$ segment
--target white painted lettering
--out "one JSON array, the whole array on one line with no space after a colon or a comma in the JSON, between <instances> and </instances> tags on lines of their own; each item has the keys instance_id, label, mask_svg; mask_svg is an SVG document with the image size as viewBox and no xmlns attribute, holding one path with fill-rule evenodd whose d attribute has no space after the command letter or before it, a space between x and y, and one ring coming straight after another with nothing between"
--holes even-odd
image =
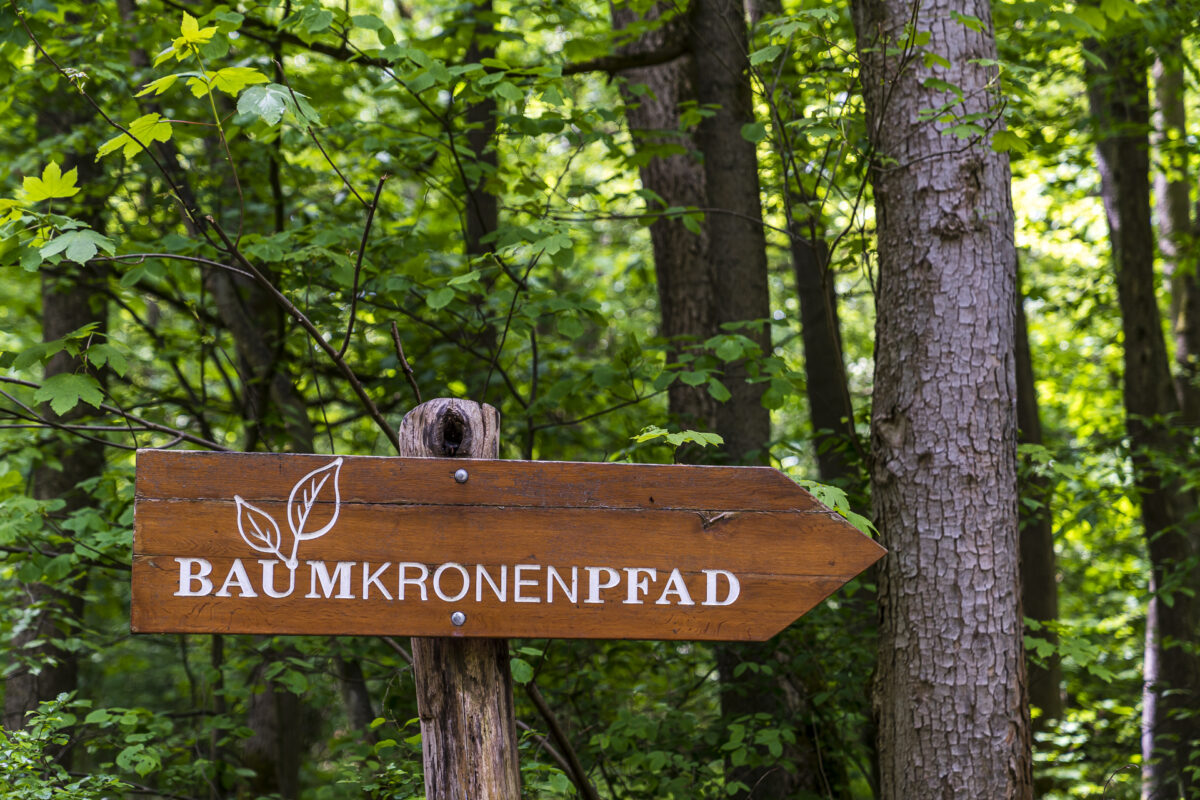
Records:
<instances>
[{"instance_id":1,"label":"white painted lettering","mask_svg":"<svg viewBox=\"0 0 1200 800\"><path fill-rule=\"evenodd\" d=\"M241 558L234 560L220 590L216 592L214 596L227 597L232 596L229 590L232 586L237 588L240 597L258 597L257 593L253 589L247 572Z\"/></svg>"},{"instance_id":2,"label":"white painted lettering","mask_svg":"<svg viewBox=\"0 0 1200 800\"><path fill-rule=\"evenodd\" d=\"M274 559L259 559L262 575L262 588L265 594L273 598L284 598L290 596L294 590L295 578L295 569L289 569L289 585L287 591L280 593L275 590L274 568L279 562Z\"/></svg>"},{"instance_id":3,"label":"white painted lettering","mask_svg":"<svg viewBox=\"0 0 1200 800\"><path fill-rule=\"evenodd\" d=\"M588 574L589 589L586 603L598 604L605 602L599 597L600 590L615 587L620 583L620 575L616 570L609 567L590 567L584 567ZM601 571L607 574L606 582L601 583L600 578Z\"/></svg>"},{"instance_id":4,"label":"white painted lettering","mask_svg":"<svg viewBox=\"0 0 1200 800\"><path fill-rule=\"evenodd\" d=\"M500 602L506 602L507 592L507 578L508 570L507 565L501 565L500 582L498 587L484 565L476 564L476 602L482 602L483 587L485 582L490 586L493 593Z\"/></svg>"},{"instance_id":5,"label":"white painted lettering","mask_svg":"<svg viewBox=\"0 0 1200 800\"><path fill-rule=\"evenodd\" d=\"M337 562L331 576L324 561L306 561L310 568L311 578L311 585L310 592L304 596L308 598L318 598L322 595L317 594L317 586L319 581L325 598L333 596L335 581L339 583L339 590L334 599L356 599L351 590L352 568L358 562Z\"/></svg>"},{"instance_id":6,"label":"white painted lettering","mask_svg":"<svg viewBox=\"0 0 1200 800\"><path fill-rule=\"evenodd\" d=\"M362 596L364 600L369 598L369 594L372 584L378 589L385 599L389 600L393 599L391 595L379 579L379 576L388 569L391 563L384 563L379 569L372 573L368 562L363 562L363 573Z\"/></svg>"},{"instance_id":7,"label":"white painted lettering","mask_svg":"<svg viewBox=\"0 0 1200 800\"><path fill-rule=\"evenodd\" d=\"M522 596L522 587L536 587L538 583L537 579L523 579L522 576L523 571L535 571L540 570L540 565L523 564L514 566L514 602L523 603L537 603L541 602L540 597L534 596Z\"/></svg>"},{"instance_id":8,"label":"white painted lettering","mask_svg":"<svg viewBox=\"0 0 1200 800\"><path fill-rule=\"evenodd\" d=\"M397 600L405 600L405 586L410 584L418 587L420 591L420 597L421 601L427 601L427 591L425 583L429 575L429 571L425 564L414 562L402 562L398 564L399 579ZM405 577L408 567L414 567L419 570L419 576L415 578Z\"/></svg>"},{"instance_id":9,"label":"white painted lettering","mask_svg":"<svg viewBox=\"0 0 1200 800\"><path fill-rule=\"evenodd\" d=\"M652 568L627 568L623 568L627 575L627 597L623 604L641 604L640 595L648 592L649 581L657 581L657 570ZM638 573L645 573L649 577L638 580Z\"/></svg>"},{"instance_id":10,"label":"white painted lettering","mask_svg":"<svg viewBox=\"0 0 1200 800\"><path fill-rule=\"evenodd\" d=\"M433 576L433 585L434 591L438 598L446 602L455 602L460 600L465 597L469 590L469 573L462 565L452 562L448 562L438 567ZM456 570L461 574L462 586L457 595L449 596L444 593L441 587L441 577L448 569L452 569Z\"/></svg>"},{"instance_id":11,"label":"white painted lettering","mask_svg":"<svg viewBox=\"0 0 1200 800\"><path fill-rule=\"evenodd\" d=\"M675 568L671 572L667 580L666 585L660 597L655 604L664 605L668 605L672 602L668 599L668 595L674 595L678 597L677 605L695 605L692 599L679 569Z\"/></svg>"},{"instance_id":12,"label":"white painted lettering","mask_svg":"<svg viewBox=\"0 0 1200 800\"><path fill-rule=\"evenodd\" d=\"M736 601L740 595L740 582L734 574L725 570L703 570L707 577L707 596L702 605L709 606L722 606L729 605ZM726 598L720 601L716 600L718 591L718 576L725 576L728 583L728 592Z\"/></svg>"},{"instance_id":13,"label":"white painted lettering","mask_svg":"<svg viewBox=\"0 0 1200 800\"><path fill-rule=\"evenodd\" d=\"M194 597L205 596L212 592L213 586L207 576L212 573L212 565L207 559L199 558L175 557L180 569L179 580L179 590L173 595L177 596ZM193 584L198 584L198 588L193 588ZM195 571L193 567L199 567Z\"/></svg>"},{"instance_id":14,"label":"white painted lettering","mask_svg":"<svg viewBox=\"0 0 1200 800\"><path fill-rule=\"evenodd\" d=\"M556 568L552 566L547 566L547 603L553 603L554 585L557 582L569 602L573 604L577 603L578 593L578 567L571 567L571 579L569 588Z\"/></svg>"}]
</instances>

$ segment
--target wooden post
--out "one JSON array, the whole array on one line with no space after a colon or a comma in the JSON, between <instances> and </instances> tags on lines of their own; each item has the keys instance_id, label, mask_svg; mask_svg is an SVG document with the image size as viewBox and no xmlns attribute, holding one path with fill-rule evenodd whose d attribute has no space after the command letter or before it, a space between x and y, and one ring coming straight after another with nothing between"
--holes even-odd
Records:
<instances>
[{"instance_id":1,"label":"wooden post","mask_svg":"<svg viewBox=\"0 0 1200 800\"><path fill-rule=\"evenodd\" d=\"M521 794L514 703L507 639L412 638L414 671L421 728L427 800L518 800ZM467 400L438 398L415 407L404 419L399 430L399 455L410 457L498 458L499 448L499 414L495 408ZM463 464L469 481L470 462Z\"/></svg>"}]
</instances>

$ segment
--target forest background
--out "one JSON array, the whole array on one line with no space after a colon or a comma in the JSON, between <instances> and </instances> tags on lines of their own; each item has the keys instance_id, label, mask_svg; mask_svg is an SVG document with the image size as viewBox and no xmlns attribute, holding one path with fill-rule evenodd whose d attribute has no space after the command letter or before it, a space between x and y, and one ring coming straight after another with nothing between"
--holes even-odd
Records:
<instances>
[{"instance_id":1,"label":"forest background","mask_svg":"<svg viewBox=\"0 0 1200 800\"><path fill-rule=\"evenodd\" d=\"M134 453L138 446L391 455L398 421L423 395L485 400L502 410L502 458L775 464L881 540L894 554L764 647L648 642L512 641L524 795L628 798L757 797L1195 797L1200 779L1197 521L1200 307L1197 255L1195 2L1031 0L907 3L894 0L653 3L514 2L7 0L0 4L0 487L0 604L5 713L0 739L0 794L6 797L423 797L409 642L391 638L130 636L128 620ZM938 469L964 441L968 459L950 484Z\"/></svg>"}]
</instances>

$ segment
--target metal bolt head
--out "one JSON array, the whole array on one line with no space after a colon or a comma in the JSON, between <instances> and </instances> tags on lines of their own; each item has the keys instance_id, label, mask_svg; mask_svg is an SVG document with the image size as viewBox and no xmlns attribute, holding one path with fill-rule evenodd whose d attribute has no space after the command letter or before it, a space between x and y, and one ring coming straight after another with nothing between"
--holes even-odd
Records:
<instances>
[{"instance_id":1,"label":"metal bolt head","mask_svg":"<svg viewBox=\"0 0 1200 800\"><path fill-rule=\"evenodd\" d=\"M465 483L468 479L468 473L466 469L459 468L454 474L454 479L459 483ZM460 622L455 624L461 624Z\"/></svg>"},{"instance_id":2,"label":"metal bolt head","mask_svg":"<svg viewBox=\"0 0 1200 800\"><path fill-rule=\"evenodd\" d=\"M460 611L452 612L451 619L452 624L456 626L462 626L466 620L466 615Z\"/></svg>"}]
</instances>

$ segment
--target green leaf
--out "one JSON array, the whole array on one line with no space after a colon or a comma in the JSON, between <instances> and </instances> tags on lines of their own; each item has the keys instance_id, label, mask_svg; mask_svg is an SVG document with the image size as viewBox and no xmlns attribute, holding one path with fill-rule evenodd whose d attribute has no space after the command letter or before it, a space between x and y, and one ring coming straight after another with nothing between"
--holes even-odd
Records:
<instances>
[{"instance_id":1,"label":"green leaf","mask_svg":"<svg viewBox=\"0 0 1200 800\"><path fill-rule=\"evenodd\" d=\"M247 67L232 67L219 70L209 76L213 88L234 96L248 86L257 84L268 83L269 79L259 70Z\"/></svg>"},{"instance_id":2,"label":"green leaf","mask_svg":"<svg viewBox=\"0 0 1200 800\"><path fill-rule=\"evenodd\" d=\"M180 74L171 74L157 79L146 84L141 91L136 94L135 97L141 97L151 93L156 96L160 95L172 87L184 75Z\"/></svg>"},{"instance_id":3,"label":"green leaf","mask_svg":"<svg viewBox=\"0 0 1200 800\"><path fill-rule=\"evenodd\" d=\"M62 373L50 376L34 394L34 402L49 402L53 411L60 416L73 409L81 400L98 409L104 398L96 379L90 375L75 373Z\"/></svg>"},{"instance_id":4,"label":"green leaf","mask_svg":"<svg viewBox=\"0 0 1200 800\"><path fill-rule=\"evenodd\" d=\"M525 99L525 93L509 81L502 81L493 90L494 94L516 103L520 103Z\"/></svg>"},{"instance_id":5,"label":"green leaf","mask_svg":"<svg viewBox=\"0 0 1200 800\"><path fill-rule=\"evenodd\" d=\"M739 358L743 355L743 343L739 338L731 337L723 340L717 347L715 351L716 356L726 363Z\"/></svg>"},{"instance_id":6,"label":"green leaf","mask_svg":"<svg viewBox=\"0 0 1200 800\"><path fill-rule=\"evenodd\" d=\"M973 15L965 14L955 11L951 11L951 17L969 29L975 32L980 33L985 30L985 24L981 19Z\"/></svg>"},{"instance_id":7,"label":"green leaf","mask_svg":"<svg viewBox=\"0 0 1200 800\"><path fill-rule=\"evenodd\" d=\"M440 310L449 304L455 298L455 290L450 286L440 288L428 293L425 298L426 303L432 310Z\"/></svg>"},{"instance_id":8,"label":"green leaf","mask_svg":"<svg viewBox=\"0 0 1200 800\"><path fill-rule=\"evenodd\" d=\"M40 254L44 259L62 252L68 260L83 264L95 256L100 248L111 255L115 252L115 242L89 229L80 229L63 233L40 248Z\"/></svg>"},{"instance_id":9,"label":"green leaf","mask_svg":"<svg viewBox=\"0 0 1200 800\"><path fill-rule=\"evenodd\" d=\"M779 45L769 45L750 54L749 60L751 65L756 65L775 60L783 51L783 47Z\"/></svg>"},{"instance_id":10,"label":"green leaf","mask_svg":"<svg viewBox=\"0 0 1200 800\"><path fill-rule=\"evenodd\" d=\"M530 682L534 676L534 669L528 662L521 658L513 657L510 661L510 668L514 682L522 685Z\"/></svg>"},{"instance_id":11,"label":"green leaf","mask_svg":"<svg viewBox=\"0 0 1200 800\"><path fill-rule=\"evenodd\" d=\"M51 162L44 169L40 179L32 176L25 177L23 181L23 188L26 200L30 202L38 202L51 199L72 197L81 190L76 184L77 178L77 169L73 168L64 175L56 162Z\"/></svg>"},{"instance_id":12,"label":"green leaf","mask_svg":"<svg viewBox=\"0 0 1200 800\"><path fill-rule=\"evenodd\" d=\"M992 136L991 145L992 149L997 152L1007 152L1015 150L1019 153L1025 153L1030 151L1030 146L1027 142L1011 131L1007 130L1001 130L995 132Z\"/></svg>"},{"instance_id":13,"label":"green leaf","mask_svg":"<svg viewBox=\"0 0 1200 800\"><path fill-rule=\"evenodd\" d=\"M561 314L557 316L556 325L558 331L563 337L574 340L584 333L584 327L581 321L575 316L571 314Z\"/></svg>"},{"instance_id":14,"label":"green leaf","mask_svg":"<svg viewBox=\"0 0 1200 800\"><path fill-rule=\"evenodd\" d=\"M284 86L270 82L267 86L254 86L245 91L239 99L237 109L239 113L246 114L260 118L269 125L273 126L279 123L288 107L290 99L288 89Z\"/></svg>"},{"instance_id":15,"label":"green leaf","mask_svg":"<svg viewBox=\"0 0 1200 800\"><path fill-rule=\"evenodd\" d=\"M127 160L143 150L145 146L157 141L166 142L172 137L171 123L156 112L140 117L130 124L128 134L123 133L105 142L97 151L97 160L123 147L123 155Z\"/></svg>"},{"instance_id":16,"label":"green leaf","mask_svg":"<svg viewBox=\"0 0 1200 800\"><path fill-rule=\"evenodd\" d=\"M750 142L755 143L762 141L766 136L766 125L762 122L756 122L743 125L741 129L741 134L744 139Z\"/></svg>"},{"instance_id":17,"label":"green leaf","mask_svg":"<svg viewBox=\"0 0 1200 800\"><path fill-rule=\"evenodd\" d=\"M173 41L173 48L177 58L182 60L192 48L209 42L217 31L217 27L210 27L200 28L197 19L184 11L180 29L181 35Z\"/></svg>"},{"instance_id":18,"label":"green leaf","mask_svg":"<svg viewBox=\"0 0 1200 800\"><path fill-rule=\"evenodd\" d=\"M723 403L728 401L731 397L731 393L720 381L715 378L710 378L708 382L708 391L711 396L719 402Z\"/></svg>"}]
</instances>

